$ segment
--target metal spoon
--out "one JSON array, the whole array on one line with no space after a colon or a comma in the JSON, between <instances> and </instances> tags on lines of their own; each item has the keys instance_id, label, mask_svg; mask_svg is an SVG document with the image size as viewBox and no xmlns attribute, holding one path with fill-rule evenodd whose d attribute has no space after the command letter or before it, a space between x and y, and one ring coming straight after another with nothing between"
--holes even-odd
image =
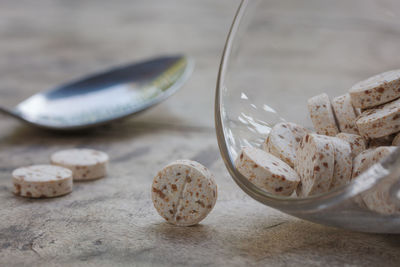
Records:
<instances>
[{"instance_id":1,"label":"metal spoon","mask_svg":"<svg viewBox=\"0 0 400 267\"><path fill-rule=\"evenodd\" d=\"M11 109L0 107L0 111L37 127L58 130L71 130L89 128L110 122L143 111L164 100L178 90L189 77L194 67L193 60L182 55L161 57L138 63L112 69L86 77L45 92L41 92L30 97Z\"/></svg>"}]
</instances>

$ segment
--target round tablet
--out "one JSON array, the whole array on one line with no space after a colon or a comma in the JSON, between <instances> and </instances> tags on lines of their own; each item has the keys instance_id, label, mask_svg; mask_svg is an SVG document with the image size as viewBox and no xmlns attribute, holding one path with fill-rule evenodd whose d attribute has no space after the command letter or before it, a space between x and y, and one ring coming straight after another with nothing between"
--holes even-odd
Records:
<instances>
[{"instance_id":1,"label":"round tablet","mask_svg":"<svg viewBox=\"0 0 400 267\"><path fill-rule=\"evenodd\" d=\"M365 111L359 116L356 122L360 135L371 138L377 138L387 136L400 131L400 99L388 103Z\"/></svg>"},{"instance_id":2,"label":"round tablet","mask_svg":"<svg viewBox=\"0 0 400 267\"><path fill-rule=\"evenodd\" d=\"M385 180L381 181L371 189L367 191L362 194L362 198L365 204L370 210L380 214L387 215L400 214L400 207L393 201L391 196L390 191L392 187L397 181L397 177L392 176L385 179Z\"/></svg>"},{"instance_id":3,"label":"round tablet","mask_svg":"<svg viewBox=\"0 0 400 267\"><path fill-rule=\"evenodd\" d=\"M386 72L382 73L357 83L350 90L350 94L353 106L361 109L369 108L386 103L400 97L400 70L393 70Z\"/></svg>"},{"instance_id":4,"label":"round tablet","mask_svg":"<svg viewBox=\"0 0 400 267\"><path fill-rule=\"evenodd\" d=\"M72 173L70 170L62 167L49 165L32 165L34 166L22 167L14 170L12 174L13 178L12 179L14 187L13 190L14 194L25 197L36 198L46 198L64 195L71 192L73 184Z\"/></svg>"},{"instance_id":5,"label":"round tablet","mask_svg":"<svg viewBox=\"0 0 400 267\"><path fill-rule=\"evenodd\" d=\"M354 158L353 163L353 170L352 179L355 179L365 171L367 170L373 165L379 162L392 153L393 153L396 148L395 146L382 146L380 147L367 149Z\"/></svg>"},{"instance_id":6,"label":"round tablet","mask_svg":"<svg viewBox=\"0 0 400 267\"><path fill-rule=\"evenodd\" d=\"M392 200L390 196L390 189L394 182L395 184L397 177L392 175L392 178L385 178L385 180L381 181L376 185L369 190L360 194L363 202L367 208L375 212L382 214L389 215L400 212L400 210ZM361 174L375 164L378 163L395 151L397 147L391 146L384 146L373 149L369 149L359 154L354 160L353 180L355 179Z\"/></svg>"},{"instance_id":7,"label":"round tablet","mask_svg":"<svg viewBox=\"0 0 400 267\"><path fill-rule=\"evenodd\" d=\"M313 97L308 100L308 108L311 119L315 129L318 134L332 136L336 136L339 132L338 126L337 126L329 96L325 93L318 95Z\"/></svg>"},{"instance_id":8,"label":"round tablet","mask_svg":"<svg viewBox=\"0 0 400 267\"><path fill-rule=\"evenodd\" d=\"M339 133L336 137L348 142L350 145L352 151L352 155L353 159L355 157L367 148L367 143L365 139L359 135L346 133Z\"/></svg>"},{"instance_id":9,"label":"round tablet","mask_svg":"<svg viewBox=\"0 0 400 267\"><path fill-rule=\"evenodd\" d=\"M334 157L335 157L334 162L334 170L331 184L330 189L337 188L342 186L346 184L351 181L352 175L352 167L353 163L352 150L350 144L342 139L335 137L330 137L335 152Z\"/></svg>"},{"instance_id":10,"label":"round tablet","mask_svg":"<svg viewBox=\"0 0 400 267\"><path fill-rule=\"evenodd\" d=\"M335 149L330 138L324 135L312 134L307 134L302 140L296 154L295 169L300 176L301 184L298 188L297 193L298 196L303 197L309 196L326 192L330 189L334 172L335 154Z\"/></svg>"},{"instance_id":11,"label":"round tablet","mask_svg":"<svg viewBox=\"0 0 400 267\"><path fill-rule=\"evenodd\" d=\"M73 173L73 180L88 180L97 179L102 177L106 175L107 171L109 158L107 154L103 152L95 150L89 149L68 149L70 150L65 150L54 153L51 157L51 164L61 166L70 169Z\"/></svg>"},{"instance_id":12,"label":"round tablet","mask_svg":"<svg viewBox=\"0 0 400 267\"><path fill-rule=\"evenodd\" d=\"M214 177L210 171L202 165L194 161L188 160L177 160L164 167L154 178L152 186L152 198L154 206L159 214L170 223L181 226L188 226L197 224L205 218L213 208L217 199L217 186L215 182Z\"/></svg>"},{"instance_id":13,"label":"round tablet","mask_svg":"<svg viewBox=\"0 0 400 267\"><path fill-rule=\"evenodd\" d=\"M305 128L301 126L294 123L287 122L283 122L275 125L271 130L267 139L263 144L263 149L268 152L279 158L293 168L296 155L296 151L298 148L301 140L309 131Z\"/></svg>"},{"instance_id":14,"label":"round tablet","mask_svg":"<svg viewBox=\"0 0 400 267\"><path fill-rule=\"evenodd\" d=\"M241 152L235 161L235 165L238 171L250 181L257 186L273 194L286 196L290 196L296 188L300 180L298 174L287 164L275 156L260 149L248 147L246 147Z\"/></svg>"},{"instance_id":15,"label":"round tablet","mask_svg":"<svg viewBox=\"0 0 400 267\"><path fill-rule=\"evenodd\" d=\"M355 110L353 106L352 107L351 99L349 94L345 94L334 98L332 101L332 106L335 113L338 124L341 132L349 133L354 134L358 134L358 130L355 124L356 119L358 115L357 115Z\"/></svg>"}]
</instances>

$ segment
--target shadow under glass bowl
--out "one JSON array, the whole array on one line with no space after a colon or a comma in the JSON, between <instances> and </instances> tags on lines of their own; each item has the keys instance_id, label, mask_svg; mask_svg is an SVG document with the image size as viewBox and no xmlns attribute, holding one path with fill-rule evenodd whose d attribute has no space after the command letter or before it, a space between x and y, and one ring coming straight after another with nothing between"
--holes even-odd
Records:
<instances>
[{"instance_id":1,"label":"shadow under glass bowl","mask_svg":"<svg viewBox=\"0 0 400 267\"><path fill-rule=\"evenodd\" d=\"M348 185L321 195L304 198L282 197L270 194L252 184L236 170L233 163L239 151L245 146L259 147L275 123L286 121L294 122L311 129L312 125L309 119L306 104L310 97L325 92L332 97L346 93L353 84L377 73L400 68L400 58L397 53L400 49L400 2L396 0L366 0L352 1L306 0L302 1L294 0L271 1L255 0L241 0L225 45L218 76L215 104L215 120L218 142L224 162L233 179L249 196L264 204L300 218L318 223L357 231L381 233L400 233L400 151L396 150L391 156L381 163L375 165ZM392 211L371 210L366 207L361 197L378 192L385 197Z\"/></svg>"}]
</instances>

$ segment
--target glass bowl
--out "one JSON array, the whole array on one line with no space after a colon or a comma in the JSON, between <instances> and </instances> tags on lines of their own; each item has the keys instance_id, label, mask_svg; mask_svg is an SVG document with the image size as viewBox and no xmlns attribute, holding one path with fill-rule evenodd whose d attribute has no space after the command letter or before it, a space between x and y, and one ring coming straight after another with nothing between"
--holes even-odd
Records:
<instances>
[{"instance_id":1,"label":"glass bowl","mask_svg":"<svg viewBox=\"0 0 400 267\"><path fill-rule=\"evenodd\" d=\"M215 122L220 151L225 164L234 181L250 196L261 203L297 217L318 223L358 231L380 233L400 233L400 153L398 149L388 158L381 163L375 165L349 184L321 195L304 198L282 197L270 194L252 184L236 170L233 163L239 151L245 146L260 146L274 124L284 121L294 122L311 129L312 125L309 119L306 104L310 97L325 92L331 97L346 93L351 86L359 81L381 72L400 68L398 53L400 49L400 2L396 0L387 1L307 0L302 1L294 0L271 1L241 0L228 35L221 61L217 83L215 105ZM361 195L378 191L386 196L397 211L389 214L370 210L364 206Z\"/></svg>"}]
</instances>

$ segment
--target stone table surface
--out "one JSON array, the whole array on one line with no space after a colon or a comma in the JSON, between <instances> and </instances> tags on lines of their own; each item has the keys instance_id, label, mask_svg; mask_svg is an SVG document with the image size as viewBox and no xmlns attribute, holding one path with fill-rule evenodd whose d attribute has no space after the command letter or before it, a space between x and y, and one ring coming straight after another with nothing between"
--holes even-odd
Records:
<instances>
[{"instance_id":1,"label":"stone table surface","mask_svg":"<svg viewBox=\"0 0 400 267\"><path fill-rule=\"evenodd\" d=\"M204 266L241 266L245 265L284 266L400 266L400 240L398 236L358 233L319 225L298 219L267 207L253 200L238 188L227 172L220 157L213 127L213 97L219 60L225 38L238 2L229 0L171 0L131 1L125 0L105 1L0 0L0 105L11 106L33 93L94 71L160 54L184 52L196 59L196 70L182 90L167 101L140 116L86 132L62 134L34 129L4 116L0 116L0 266ZM173 160L181 158L194 159L214 171L219 188L219 199L212 213L198 226L185 228L165 223L152 206L150 188L153 177L160 168ZM75 183L73 193L60 198L33 200L16 197L11 193L11 173L14 168L25 165L48 162L50 154L58 150L73 147L89 147L106 151L111 157L109 176L93 182Z\"/></svg>"}]
</instances>

